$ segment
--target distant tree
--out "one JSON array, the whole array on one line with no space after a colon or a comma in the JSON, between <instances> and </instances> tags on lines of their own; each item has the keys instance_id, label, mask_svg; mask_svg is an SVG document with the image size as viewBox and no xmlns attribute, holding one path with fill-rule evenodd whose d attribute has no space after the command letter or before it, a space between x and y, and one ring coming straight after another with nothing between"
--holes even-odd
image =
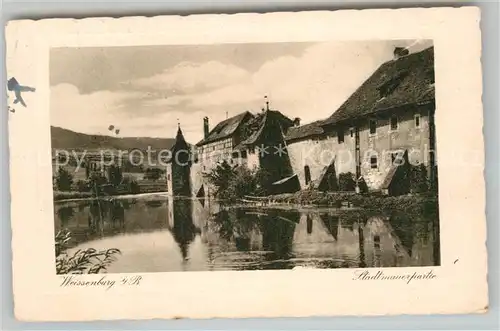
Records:
<instances>
[{"instance_id":1,"label":"distant tree","mask_svg":"<svg viewBox=\"0 0 500 331\"><path fill-rule=\"evenodd\" d=\"M60 167L57 174L56 179L56 186L58 190L63 191L70 191L73 183L73 177L70 172L65 169L62 167Z\"/></svg>"},{"instance_id":2,"label":"distant tree","mask_svg":"<svg viewBox=\"0 0 500 331\"><path fill-rule=\"evenodd\" d=\"M108 179L109 183L116 187L122 183L123 177L122 169L118 166L114 165L111 165L108 169Z\"/></svg>"},{"instance_id":3,"label":"distant tree","mask_svg":"<svg viewBox=\"0 0 500 331\"><path fill-rule=\"evenodd\" d=\"M102 191L102 186L106 184L107 184L107 179L98 171L93 171L90 175L90 177L88 183L90 190L95 194L100 194Z\"/></svg>"},{"instance_id":4,"label":"distant tree","mask_svg":"<svg viewBox=\"0 0 500 331\"><path fill-rule=\"evenodd\" d=\"M77 190L80 192L86 192L90 191L90 189L89 182L82 180L78 180L76 183Z\"/></svg>"}]
</instances>

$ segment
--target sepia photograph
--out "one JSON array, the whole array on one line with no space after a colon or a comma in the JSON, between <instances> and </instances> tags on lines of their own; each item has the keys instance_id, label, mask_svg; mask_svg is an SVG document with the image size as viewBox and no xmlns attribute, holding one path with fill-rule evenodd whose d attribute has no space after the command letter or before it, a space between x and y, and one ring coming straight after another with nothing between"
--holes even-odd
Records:
<instances>
[{"instance_id":1,"label":"sepia photograph","mask_svg":"<svg viewBox=\"0 0 500 331\"><path fill-rule=\"evenodd\" d=\"M440 248L435 131L434 49L432 40L375 40L364 41L117 47L53 48L50 53L50 102L56 265L56 274L292 269L297 267L320 268L440 266Z\"/></svg>"},{"instance_id":2,"label":"sepia photograph","mask_svg":"<svg viewBox=\"0 0 500 331\"><path fill-rule=\"evenodd\" d=\"M476 7L318 11L109 18L21 20L10 22L6 28L9 155L13 285L16 318L25 321L64 321L247 318L485 313L488 309L480 12ZM399 294L384 300L388 293Z\"/></svg>"}]
</instances>

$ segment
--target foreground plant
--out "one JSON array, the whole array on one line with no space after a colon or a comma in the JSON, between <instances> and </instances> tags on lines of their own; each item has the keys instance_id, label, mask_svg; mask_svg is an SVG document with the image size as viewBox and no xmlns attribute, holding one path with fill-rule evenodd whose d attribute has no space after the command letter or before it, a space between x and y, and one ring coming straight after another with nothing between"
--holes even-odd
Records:
<instances>
[{"instance_id":1,"label":"foreground plant","mask_svg":"<svg viewBox=\"0 0 500 331\"><path fill-rule=\"evenodd\" d=\"M68 248L68 244L71 239L71 233L66 230L60 230L55 237L56 263L56 274L97 274L101 272L105 272L108 266L116 260L116 255L121 253L119 249L114 248L98 251L94 248L90 248L83 250L78 250L71 255L67 252Z\"/></svg>"}]
</instances>

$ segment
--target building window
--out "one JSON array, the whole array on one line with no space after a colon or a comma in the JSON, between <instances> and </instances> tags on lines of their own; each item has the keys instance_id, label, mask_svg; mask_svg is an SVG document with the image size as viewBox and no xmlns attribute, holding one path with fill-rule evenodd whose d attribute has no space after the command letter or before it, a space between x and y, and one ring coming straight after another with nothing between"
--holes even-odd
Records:
<instances>
[{"instance_id":1,"label":"building window","mask_svg":"<svg viewBox=\"0 0 500 331\"><path fill-rule=\"evenodd\" d=\"M350 137L352 138L354 135L354 128L350 128Z\"/></svg>"},{"instance_id":2,"label":"building window","mask_svg":"<svg viewBox=\"0 0 500 331\"><path fill-rule=\"evenodd\" d=\"M390 123L391 131L396 131L398 128L398 120L397 116L392 116L390 120Z\"/></svg>"},{"instance_id":3,"label":"building window","mask_svg":"<svg viewBox=\"0 0 500 331\"><path fill-rule=\"evenodd\" d=\"M243 150L241 153L241 157L244 158L248 157L247 156L247 154L246 150Z\"/></svg>"},{"instance_id":4,"label":"building window","mask_svg":"<svg viewBox=\"0 0 500 331\"><path fill-rule=\"evenodd\" d=\"M378 167L378 163L377 156L371 156L370 161L371 170L372 169L377 169Z\"/></svg>"},{"instance_id":5,"label":"building window","mask_svg":"<svg viewBox=\"0 0 500 331\"><path fill-rule=\"evenodd\" d=\"M420 128L421 123L420 123L421 121L420 114L415 114L414 118L415 124L415 128Z\"/></svg>"},{"instance_id":6,"label":"building window","mask_svg":"<svg viewBox=\"0 0 500 331\"><path fill-rule=\"evenodd\" d=\"M338 143L341 144L339 143L344 143L344 131L343 129L339 129L337 133Z\"/></svg>"},{"instance_id":7,"label":"building window","mask_svg":"<svg viewBox=\"0 0 500 331\"><path fill-rule=\"evenodd\" d=\"M370 134L372 135L376 134L377 121L375 120L370 120L369 122L369 126Z\"/></svg>"},{"instance_id":8,"label":"building window","mask_svg":"<svg viewBox=\"0 0 500 331\"><path fill-rule=\"evenodd\" d=\"M167 174L167 180L170 181L171 179L170 174Z\"/></svg>"},{"instance_id":9,"label":"building window","mask_svg":"<svg viewBox=\"0 0 500 331\"><path fill-rule=\"evenodd\" d=\"M307 164L304 168L305 178L305 184L308 185L310 183L311 179L310 167Z\"/></svg>"}]
</instances>

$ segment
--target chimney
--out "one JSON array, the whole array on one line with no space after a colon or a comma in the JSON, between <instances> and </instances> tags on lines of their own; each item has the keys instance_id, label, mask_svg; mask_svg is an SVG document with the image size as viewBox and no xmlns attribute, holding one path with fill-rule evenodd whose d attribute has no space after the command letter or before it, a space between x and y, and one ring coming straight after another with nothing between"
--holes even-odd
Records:
<instances>
[{"instance_id":1,"label":"chimney","mask_svg":"<svg viewBox=\"0 0 500 331\"><path fill-rule=\"evenodd\" d=\"M208 117L204 117L203 120L204 137L205 138L207 138L209 134L209 119Z\"/></svg>"},{"instance_id":2,"label":"chimney","mask_svg":"<svg viewBox=\"0 0 500 331\"><path fill-rule=\"evenodd\" d=\"M297 117L293 120L293 125L296 127L300 126L301 119Z\"/></svg>"},{"instance_id":3,"label":"chimney","mask_svg":"<svg viewBox=\"0 0 500 331\"><path fill-rule=\"evenodd\" d=\"M407 48L403 47L395 47L393 54L394 56L394 60L396 60L400 58L409 54L409 50Z\"/></svg>"}]
</instances>

